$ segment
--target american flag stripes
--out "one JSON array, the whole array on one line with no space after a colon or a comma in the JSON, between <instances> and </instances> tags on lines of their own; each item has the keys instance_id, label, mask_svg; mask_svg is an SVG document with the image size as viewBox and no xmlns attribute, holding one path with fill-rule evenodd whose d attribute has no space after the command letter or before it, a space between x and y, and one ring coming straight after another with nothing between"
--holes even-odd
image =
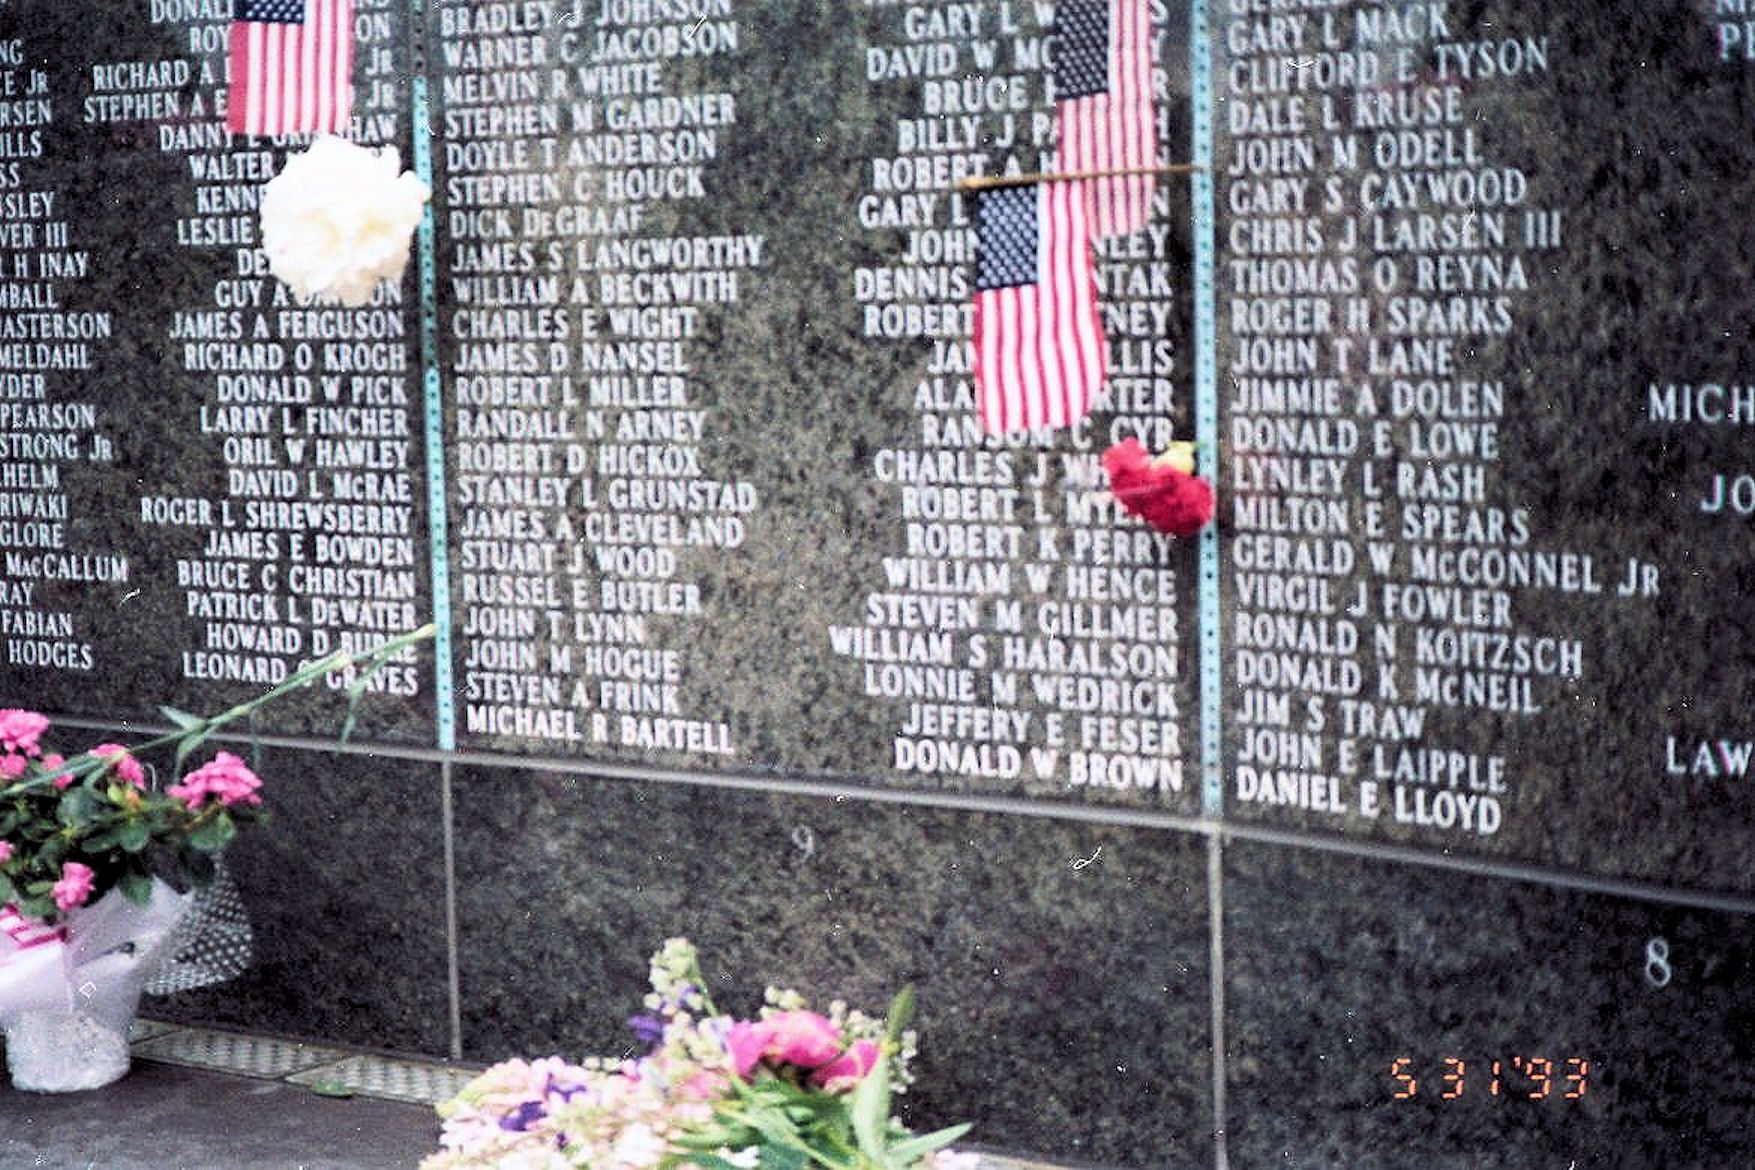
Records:
<instances>
[{"instance_id":1,"label":"american flag stripes","mask_svg":"<svg viewBox=\"0 0 1755 1170\"><path fill-rule=\"evenodd\" d=\"M1152 35L1147 0L1058 0L1055 11L1057 42L1054 69L1059 170L1075 172L1152 167L1158 165L1158 146L1153 114L1151 63ZM1105 238L1138 232L1149 220L1154 182L1149 174L1087 180L1093 213L1092 237Z\"/></svg>"},{"instance_id":2,"label":"american flag stripes","mask_svg":"<svg viewBox=\"0 0 1755 1170\"><path fill-rule=\"evenodd\" d=\"M351 117L353 53L353 0L233 0L233 22L230 29L228 127L235 133L263 136L309 133L339 133L345 130Z\"/></svg>"},{"instance_id":3,"label":"american flag stripes","mask_svg":"<svg viewBox=\"0 0 1755 1170\"><path fill-rule=\"evenodd\" d=\"M1027 428L1070 426L1089 412L1091 401L1105 374L1106 352L1098 310L1084 191L1075 183L1040 183L987 190L978 195L975 212L978 245L973 350L980 416L985 430L996 435Z\"/></svg>"}]
</instances>

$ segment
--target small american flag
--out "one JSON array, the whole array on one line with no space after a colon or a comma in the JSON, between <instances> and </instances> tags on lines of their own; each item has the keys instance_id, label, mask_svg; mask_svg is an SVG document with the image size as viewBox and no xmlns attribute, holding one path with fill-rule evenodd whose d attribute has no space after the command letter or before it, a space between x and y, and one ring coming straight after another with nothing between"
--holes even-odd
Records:
<instances>
[{"instance_id":1,"label":"small american flag","mask_svg":"<svg viewBox=\"0 0 1755 1170\"><path fill-rule=\"evenodd\" d=\"M1151 64L1152 33L1146 0L1058 0L1055 11L1057 42L1053 78L1057 101L1058 161L1061 170L1076 172L1158 166L1158 143L1153 111ZM1150 174L1087 180L1093 211L1093 236L1104 238L1137 232L1149 220L1154 183Z\"/></svg>"},{"instance_id":2,"label":"small american flag","mask_svg":"<svg viewBox=\"0 0 1755 1170\"><path fill-rule=\"evenodd\" d=\"M260 136L308 133L339 133L348 126L352 105L353 23L352 0L233 0L229 61L228 125L232 132Z\"/></svg>"},{"instance_id":3,"label":"small american flag","mask_svg":"<svg viewBox=\"0 0 1755 1170\"><path fill-rule=\"evenodd\" d=\"M1105 373L1106 351L1098 310L1084 194L1079 184L1059 182L990 189L979 194L975 212L978 245L973 349L981 421L987 433L1002 434L1025 428L1069 426L1088 414L1091 400Z\"/></svg>"}]
</instances>

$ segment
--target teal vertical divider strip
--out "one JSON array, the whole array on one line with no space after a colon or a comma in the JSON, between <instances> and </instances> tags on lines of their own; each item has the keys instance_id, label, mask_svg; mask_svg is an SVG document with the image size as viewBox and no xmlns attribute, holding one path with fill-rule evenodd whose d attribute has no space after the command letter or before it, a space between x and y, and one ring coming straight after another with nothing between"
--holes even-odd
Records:
<instances>
[{"instance_id":1,"label":"teal vertical divider strip","mask_svg":"<svg viewBox=\"0 0 1755 1170\"><path fill-rule=\"evenodd\" d=\"M442 751L456 748L448 544L447 496L444 460L444 424L442 390L437 350L435 227L431 202L425 206L417 235L420 301L420 333L423 380L430 555L433 601L437 745ZM417 63L411 78L413 123L411 127L414 172L431 188L433 184L428 86L425 69ZM419 0L411 0L409 7L416 47L424 45L426 8Z\"/></svg>"},{"instance_id":2,"label":"teal vertical divider strip","mask_svg":"<svg viewBox=\"0 0 1755 1170\"><path fill-rule=\"evenodd\" d=\"M1194 269L1194 389L1198 471L1219 488L1219 440L1216 375L1215 228L1212 133L1214 110L1207 0L1192 0L1190 11L1190 59L1193 162L1200 168L1193 176L1192 221ZM1221 766L1220 550L1216 523L1208 525L1199 535L1198 602L1201 769L1204 813L1215 818L1223 813Z\"/></svg>"}]
</instances>

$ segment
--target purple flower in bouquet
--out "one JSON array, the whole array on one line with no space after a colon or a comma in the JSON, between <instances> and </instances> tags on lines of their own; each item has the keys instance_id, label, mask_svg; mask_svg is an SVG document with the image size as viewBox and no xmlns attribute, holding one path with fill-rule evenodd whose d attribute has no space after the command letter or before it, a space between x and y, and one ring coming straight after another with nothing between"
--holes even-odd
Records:
<instances>
[{"instance_id":1,"label":"purple flower in bouquet","mask_svg":"<svg viewBox=\"0 0 1755 1170\"><path fill-rule=\"evenodd\" d=\"M525 1132L547 1116L547 1110L541 1101L529 1101L518 1106L501 1119L499 1124L502 1129L512 1132Z\"/></svg>"},{"instance_id":2,"label":"purple flower in bouquet","mask_svg":"<svg viewBox=\"0 0 1755 1170\"><path fill-rule=\"evenodd\" d=\"M641 1013L628 1018L626 1023L640 1041L647 1045L648 1049L655 1049L662 1044L665 1030L665 1021L659 1017L648 1013Z\"/></svg>"}]
</instances>

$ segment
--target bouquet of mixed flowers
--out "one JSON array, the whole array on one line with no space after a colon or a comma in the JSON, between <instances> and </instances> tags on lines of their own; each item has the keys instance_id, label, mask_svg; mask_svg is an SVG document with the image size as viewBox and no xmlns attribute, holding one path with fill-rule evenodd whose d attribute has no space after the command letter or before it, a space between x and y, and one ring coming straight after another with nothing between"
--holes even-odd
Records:
<instances>
[{"instance_id":1,"label":"bouquet of mixed flowers","mask_svg":"<svg viewBox=\"0 0 1755 1170\"><path fill-rule=\"evenodd\" d=\"M717 1170L909 1170L952 1170L974 1160L945 1148L970 1128L963 1124L921 1137L912 1134L890 1115L891 1095L905 1090L914 1037L905 1028L913 1006L909 989L898 995L882 1021L836 1003L826 1015L809 1010L797 993L770 988L758 1019L737 1021L718 1012L705 990L694 948L684 939L670 939L651 961L647 1012L628 1021L638 1036L652 1046L644 1057L619 1061L512 1060L492 1067L440 1108L443 1151L423 1161L422 1170L481 1168L627 1170L642 1168Z\"/></svg>"}]
</instances>

